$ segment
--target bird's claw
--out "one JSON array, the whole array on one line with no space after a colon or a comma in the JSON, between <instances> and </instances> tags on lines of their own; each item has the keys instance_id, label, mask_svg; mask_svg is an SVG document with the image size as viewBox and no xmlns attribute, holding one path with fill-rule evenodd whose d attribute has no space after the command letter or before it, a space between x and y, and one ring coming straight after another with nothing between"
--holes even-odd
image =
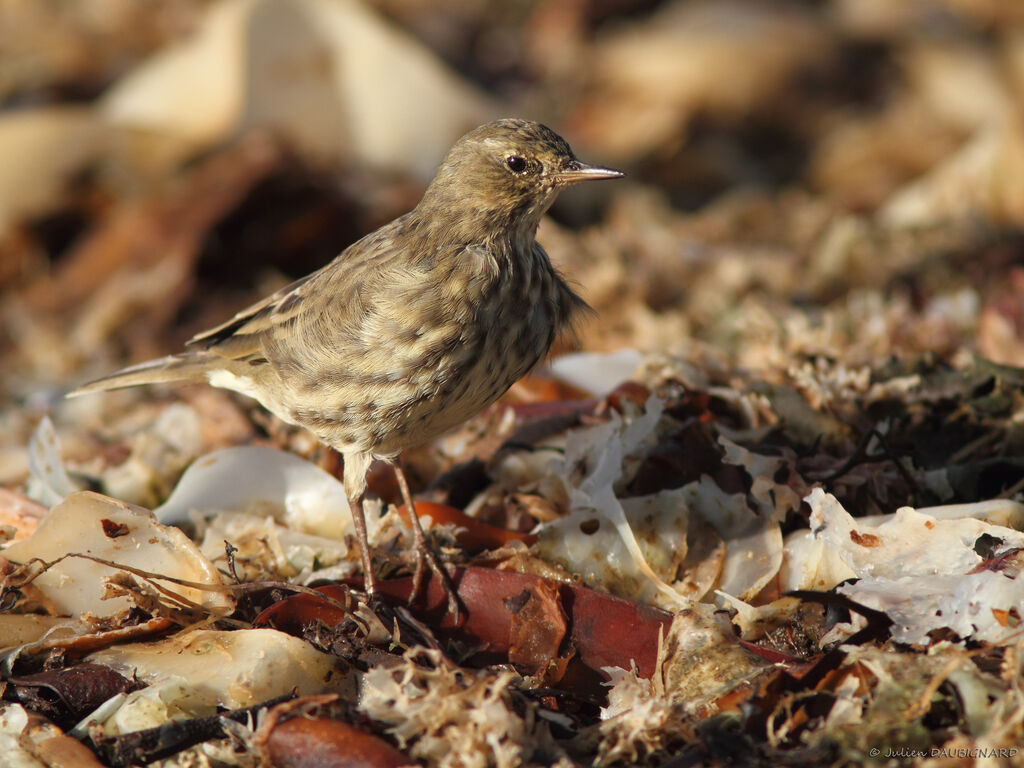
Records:
<instances>
[{"instance_id":1,"label":"bird's claw","mask_svg":"<svg viewBox=\"0 0 1024 768\"><path fill-rule=\"evenodd\" d=\"M448 572L441 566L423 531L407 481L399 463L395 462L392 465L405 507L406 514L413 533L416 558L416 565L414 570L412 590L408 601L411 606L420 595L423 584L423 577L426 564L438 579L447 599L448 612L452 614L455 626L459 626L461 615L461 604L455 587Z\"/></svg>"},{"instance_id":2,"label":"bird's claw","mask_svg":"<svg viewBox=\"0 0 1024 768\"><path fill-rule=\"evenodd\" d=\"M446 596L448 612L452 614L455 625L459 626L461 615L461 603L455 586L448 571L440 564L434 552L427 542L423 541L421 546L415 546L416 560L413 575L412 587L408 601L408 605L412 606L422 593L425 572L428 567L439 581Z\"/></svg>"}]
</instances>

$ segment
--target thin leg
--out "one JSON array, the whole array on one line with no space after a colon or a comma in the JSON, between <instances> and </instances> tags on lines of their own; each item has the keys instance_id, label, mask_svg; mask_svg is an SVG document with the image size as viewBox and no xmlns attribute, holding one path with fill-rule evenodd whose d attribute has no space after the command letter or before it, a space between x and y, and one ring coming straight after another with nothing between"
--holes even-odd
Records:
<instances>
[{"instance_id":1,"label":"thin leg","mask_svg":"<svg viewBox=\"0 0 1024 768\"><path fill-rule=\"evenodd\" d=\"M366 473L373 458L368 454L351 451L347 452L339 451L343 458L343 484L350 508L360 552L364 575L364 586L369 599L375 595L375 582L367 533L363 502L366 489Z\"/></svg>"},{"instance_id":2,"label":"thin leg","mask_svg":"<svg viewBox=\"0 0 1024 768\"><path fill-rule=\"evenodd\" d=\"M375 592L375 581L370 553L365 517L363 507L363 497L359 497L350 501L351 510L364 573L364 588L369 599L373 599Z\"/></svg>"},{"instance_id":3,"label":"thin leg","mask_svg":"<svg viewBox=\"0 0 1024 768\"><path fill-rule=\"evenodd\" d=\"M426 538L419 520L406 478L399 462L395 460L392 464L413 533L417 561L414 572L412 592L410 598L410 603L421 593L422 579L426 564L439 580L447 596L448 610L452 613L455 624L459 624L460 613L459 600L454 586L448 573L440 565Z\"/></svg>"}]
</instances>

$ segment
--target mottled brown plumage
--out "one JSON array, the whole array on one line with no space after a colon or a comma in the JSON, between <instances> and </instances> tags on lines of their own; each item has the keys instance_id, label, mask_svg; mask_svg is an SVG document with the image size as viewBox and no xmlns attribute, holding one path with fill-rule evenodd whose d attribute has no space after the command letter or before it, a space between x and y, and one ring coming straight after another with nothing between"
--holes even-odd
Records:
<instances>
[{"instance_id":1,"label":"mottled brown plumage","mask_svg":"<svg viewBox=\"0 0 1024 768\"><path fill-rule=\"evenodd\" d=\"M452 147L417 208L352 244L325 267L235 315L230 321L192 338L190 351L130 367L82 387L75 394L155 382L202 381L249 395L286 422L302 426L345 456L344 484L353 509L368 589L374 588L361 506L367 469L374 457L393 462L404 448L427 441L470 418L490 404L547 353L556 337L571 325L574 315L586 306L551 265L534 236L541 218L562 187L581 180L620 177L620 172L579 163L564 140L548 128L534 122L506 119L487 124L467 133ZM441 575L432 557L426 554L417 520L412 516L422 571L424 555ZM405 490L404 477L396 464L400 485Z\"/></svg>"}]
</instances>

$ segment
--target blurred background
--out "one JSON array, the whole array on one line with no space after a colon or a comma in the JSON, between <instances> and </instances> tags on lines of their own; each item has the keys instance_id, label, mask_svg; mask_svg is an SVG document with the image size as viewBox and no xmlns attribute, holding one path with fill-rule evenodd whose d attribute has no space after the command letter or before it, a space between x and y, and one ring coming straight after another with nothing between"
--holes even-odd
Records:
<instances>
[{"instance_id":1,"label":"blurred background","mask_svg":"<svg viewBox=\"0 0 1024 768\"><path fill-rule=\"evenodd\" d=\"M625 169L629 179L566 192L541 228L540 241L599 314L581 330L582 347L594 351L630 348L685 357L709 370L744 369L767 381L798 380L801 366L877 367L893 356L956 360L975 355L1024 366L1024 113L1024 4L1002 0L507 0L163 0L0 0L0 483L16 483L25 473L24 445L40 416L49 410L65 426L86 419L103 432L97 404L65 404L63 390L121 364L162 354L268 292L322 265L355 239L414 206L446 149L467 129L498 116L538 119L566 136L582 160ZM241 441L249 427L222 416L223 442Z\"/></svg>"}]
</instances>

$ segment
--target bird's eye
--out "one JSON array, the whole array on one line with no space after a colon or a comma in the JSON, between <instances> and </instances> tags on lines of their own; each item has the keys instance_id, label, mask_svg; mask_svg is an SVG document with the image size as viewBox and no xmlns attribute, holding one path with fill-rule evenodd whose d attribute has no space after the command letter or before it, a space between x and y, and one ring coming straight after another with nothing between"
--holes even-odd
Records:
<instances>
[{"instance_id":1,"label":"bird's eye","mask_svg":"<svg viewBox=\"0 0 1024 768\"><path fill-rule=\"evenodd\" d=\"M523 173L527 168L527 163L526 159L520 156L513 155L508 157L506 160L506 164L511 171L515 173Z\"/></svg>"}]
</instances>

